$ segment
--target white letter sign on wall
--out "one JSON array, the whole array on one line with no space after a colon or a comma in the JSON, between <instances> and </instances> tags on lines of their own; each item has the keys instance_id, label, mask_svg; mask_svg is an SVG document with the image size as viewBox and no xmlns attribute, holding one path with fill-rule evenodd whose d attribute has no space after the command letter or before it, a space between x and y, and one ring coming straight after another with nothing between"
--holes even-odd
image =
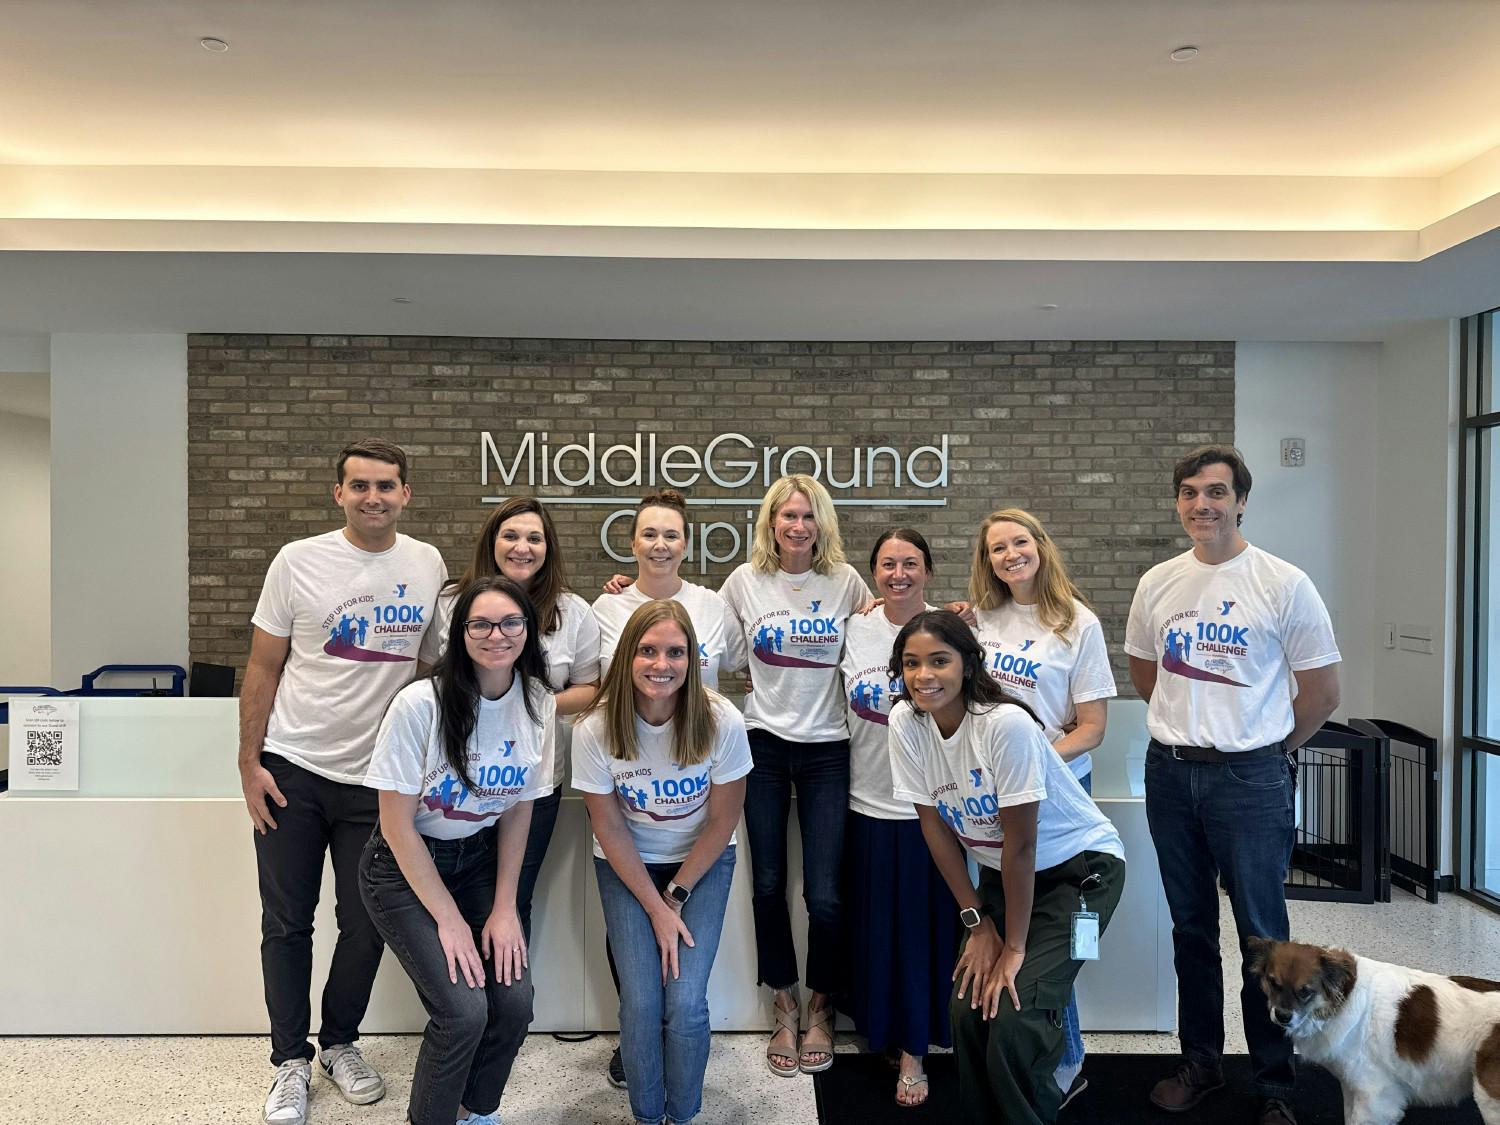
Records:
<instances>
[{"instance_id":1,"label":"white letter sign on wall","mask_svg":"<svg viewBox=\"0 0 1500 1125\"><path fill-rule=\"evenodd\" d=\"M784 452L777 445L760 444L740 432L720 433L701 447L677 443L659 450L656 432L637 432L630 442L611 444L600 453L598 433L578 434L580 440L553 449L547 432L525 431L511 436L482 431L480 437L480 483L489 488L492 468L507 491L529 491L554 486L588 490L590 494L540 497L545 503L610 507L600 527L600 546L613 560L628 564L633 556L611 543L611 529L634 513L620 504L663 486L688 489L701 481L742 495L687 498L688 506L720 509L758 504L761 494L782 474L801 472L825 483L838 506L885 507L947 507L947 499L896 495L900 489L943 490L949 482L949 434L905 452L891 446L789 446ZM754 507L742 512L743 530L735 523L699 521L690 531L687 559L698 559L700 573L706 573L709 562L720 563L749 555ZM853 489L888 489L888 495L848 497L840 493ZM601 480L612 489L627 493L591 494ZM505 495L484 496L484 503L503 503ZM847 466L848 478L838 477L834 465Z\"/></svg>"}]
</instances>

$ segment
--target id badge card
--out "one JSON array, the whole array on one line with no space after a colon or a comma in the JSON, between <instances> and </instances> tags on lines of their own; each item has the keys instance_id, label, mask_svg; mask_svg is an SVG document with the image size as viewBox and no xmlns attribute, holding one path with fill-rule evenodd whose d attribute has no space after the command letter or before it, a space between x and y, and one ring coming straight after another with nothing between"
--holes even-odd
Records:
<instances>
[{"instance_id":1,"label":"id badge card","mask_svg":"<svg viewBox=\"0 0 1500 1125\"><path fill-rule=\"evenodd\" d=\"M1099 915L1095 912L1081 910L1072 914L1071 937L1071 956L1075 961L1099 960Z\"/></svg>"}]
</instances>

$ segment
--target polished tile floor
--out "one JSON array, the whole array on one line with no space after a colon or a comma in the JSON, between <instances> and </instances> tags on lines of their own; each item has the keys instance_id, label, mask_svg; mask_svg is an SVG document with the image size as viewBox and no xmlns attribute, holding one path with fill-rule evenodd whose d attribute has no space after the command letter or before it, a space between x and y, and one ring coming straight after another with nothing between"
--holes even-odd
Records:
<instances>
[{"instance_id":1,"label":"polished tile floor","mask_svg":"<svg viewBox=\"0 0 1500 1125\"><path fill-rule=\"evenodd\" d=\"M248 1037L116 1038L9 1038L2 1043L6 1061L0 1068L0 1121L7 1125L153 1123L257 1122L270 1077L265 1039ZM1365 955L1435 970L1500 978L1500 916L1449 894L1436 907L1397 890L1393 903L1378 907L1291 902L1292 935L1303 940L1343 945ZM517 1062L502 1109L508 1123L546 1125L619 1125L631 1121L625 1094L608 1086L603 1075L616 1038L606 1035L575 1045L537 1034L528 1040ZM763 1065L764 1036L722 1033L714 1037L700 1125L739 1125L753 1122L812 1123L816 1118L811 1079L777 1079ZM353 1107L342 1101L330 1085L315 1078L309 1118L311 1125L401 1125L418 1039L410 1036L380 1036L363 1041L368 1058L388 1077L392 1093L375 1107ZM1086 1037L1091 1052L1176 1052L1175 1038L1160 1034L1093 1034ZM1228 1051L1245 1050L1238 1012L1232 1009L1227 1019ZM854 1037L841 1037L839 1051L861 1048ZM1225 989L1235 995L1237 980Z\"/></svg>"}]
</instances>

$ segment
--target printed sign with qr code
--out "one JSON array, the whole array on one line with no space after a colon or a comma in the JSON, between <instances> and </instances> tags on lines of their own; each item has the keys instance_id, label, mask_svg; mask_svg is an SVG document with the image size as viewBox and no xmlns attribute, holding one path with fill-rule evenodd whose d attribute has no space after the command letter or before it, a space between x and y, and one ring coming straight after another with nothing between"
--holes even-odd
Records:
<instances>
[{"instance_id":1,"label":"printed sign with qr code","mask_svg":"<svg viewBox=\"0 0 1500 1125\"><path fill-rule=\"evenodd\" d=\"M26 730L26 757L28 766L61 766L63 758L63 742L64 732L60 730Z\"/></svg>"},{"instance_id":2,"label":"printed sign with qr code","mask_svg":"<svg viewBox=\"0 0 1500 1125\"><path fill-rule=\"evenodd\" d=\"M25 698L12 696L9 702L9 785L15 791L33 790L57 792L77 792L79 788L80 745L79 740L79 701L55 697Z\"/></svg>"}]
</instances>

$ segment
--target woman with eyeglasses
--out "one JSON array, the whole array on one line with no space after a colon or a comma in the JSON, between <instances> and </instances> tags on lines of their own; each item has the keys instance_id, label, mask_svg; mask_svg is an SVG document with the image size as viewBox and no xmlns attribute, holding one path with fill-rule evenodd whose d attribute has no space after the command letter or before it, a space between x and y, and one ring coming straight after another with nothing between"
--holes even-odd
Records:
<instances>
[{"instance_id":1,"label":"woman with eyeglasses","mask_svg":"<svg viewBox=\"0 0 1500 1125\"><path fill-rule=\"evenodd\" d=\"M1065 1046L1061 1015L1081 963L1073 954L1096 948L1124 889L1125 865L1121 839L1053 748L1033 715L986 672L984 652L969 627L950 610L918 613L901 630L894 645L890 675L904 682L888 726L895 797L914 801L931 856L957 902L966 935L954 971L955 987L949 1009L959 1080L959 1117L965 1121L1002 1121L1016 1125L1051 1125L1065 1099L1054 1075ZM980 866L978 889L970 882L965 854Z\"/></svg>"},{"instance_id":2,"label":"woman with eyeglasses","mask_svg":"<svg viewBox=\"0 0 1500 1125\"><path fill-rule=\"evenodd\" d=\"M516 898L522 923L529 940L534 889L556 824L571 742L572 718L596 696L600 675L598 626L587 602L571 591L555 527L544 505L534 497L522 496L506 500L488 517L478 537L470 565L463 575L448 582L439 600L435 626L446 636L446 617L453 595L466 584L480 577L504 575L518 584L536 609L538 638L546 664L546 681L554 694L556 751L551 794L536 801Z\"/></svg>"},{"instance_id":3,"label":"woman with eyeglasses","mask_svg":"<svg viewBox=\"0 0 1500 1125\"><path fill-rule=\"evenodd\" d=\"M418 1056L408 1108L410 1125L500 1125L498 1108L511 1068L534 1013L526 938L515 899L534 802L552 792L554 701L546 682L535 611L520 585L505 577L489 577L464 586L453 601L446 647L429 676L408 685L394 697L380 725L365 785L379 790L379 822L360 859L360 890L373 923L412 980L429 1017Z\"/></svg>"},{"instance_id":4,"label":"woman with eyeglasses","mask_svg":"<svg viewBox=\"0 0 1500 1125\"><path fill-rule=\"evenodd\" d=\"M985 654L988 673L1033 710L1055 752L1063 759L1086 792L1091 792L1091 750L1102 742L1107 722L1107 701L1117 693L1101 624L1069 577L1061 553L1037 517L1017 507L995 511L981 524L974 548L969 585L976 620L975 631ZM1079 1076L1085 1054L1075 997L1063 1011L1067 1046L1057 1073L1057 1083L1066 1095L1082 1091L1088 1082Z\"/></svg>"},{"instance_id":5,"label":"woman with eyeglasses","mask_svg":"<svg viewBox=\"0 0 1500 1125\"><path fill-rule=\"evenodd\" d=\"M833 996L844 989L847 964L838 889L849 792L849 739L839 667L848 619L873 600L867 585L846 561L832 498L818 480L801 474L780 477L765 494L754 526L751 559L731 573L721 589L747 640L752 683L743 708L755 767L748 781L745 810L752 874L759 982L771 987L776 1024L767 1049L768 1068L783 1078L827 1070L833 1063ZM799 1039L798 968L787 901L788 821L794 786L801 837L804 896L808 912L806 983L809 991L808 1026Z\"/></svg>"},{"instance_id":6,"label":"woman with eyeglasses","mask_svg":"<svg viewBox=\"0 0 1500 1125\"><path fill-rule=\"evenodd\" d=\"M576 730L573 785L584 793L595 838L595 869L610 944L619 969L620 1043L632 1115L642 1125L689 1122L699 1113L710 1042L707 984L717 950L735 862L735 833L752 764L742 717L726 699L704 688L693 622L684 607L675 600L650 600L636 609L625 624L600 694L581 719Z\"/></svg>"}]
</instances>

